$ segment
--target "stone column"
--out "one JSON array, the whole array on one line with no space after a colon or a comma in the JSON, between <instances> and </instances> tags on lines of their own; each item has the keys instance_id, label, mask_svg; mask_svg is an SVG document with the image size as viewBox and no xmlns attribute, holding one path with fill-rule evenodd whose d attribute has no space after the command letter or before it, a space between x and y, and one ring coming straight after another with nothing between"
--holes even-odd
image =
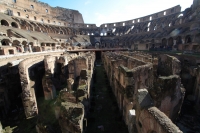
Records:
<instances>
[{"instance_id":1,"label":"stone column","mask_svg":"<svg viewBox=\"0 0 200 133\"><path fill-rule=\"evenodd\" d=\"M45 76L43 78L42 82L43 88L45 99L46 100L54 99L56 96L56 90L52 80L53 75L55 71L56 63L56 58L52 56L45 56L44 62L45 66Z\"/></svg>"},{"instance_id":2,"label":"stone column","mask_svg":"<svg viewBox=\"0 0 200 133\"><path fill-rule=\"evenodd\" d=\"M31 45L28 45L29 49L29 52L32 53L32 49Z\"/></svg>"},{"instance_id":3,"label":"stone column","mask_svg":"<svg viewBox=\"0 0 200 133\"><path fill-rule=\"evenodd\" d=\"M26 117L29 118L36 116L38 114L38 110L37 105L36 98L34 90L34 88L32 88L31 84L35 84L32 82L30 82L30 83L26 81L25 82L21 82L22 90L22 100L23 104Z\"/></svg>"},{"instance_id":4,"label":"stone column","mask_svg":"<svg viewBox=\"0 0 200 133\"><path fill-rule=\"evenodd\" d=\"M173 40L173 49L176 50L178 49L176 48L174 48L176 46L176 42L178 41L174 40Z\"/></svg>"},{"instance_id":5,"label":"stone column","mask_svg":"<svg viewBox=\"0 0 200 133\"><path fill-rule=\"evenodd\" d=\"M42 46L40 43L42 53L44 51L45 51L46 46L46 42L44 45L44 42Z\"/></svg>"},{"instance_id":6,"label":"stone column","mask_svg":"<svg viewBox=\"0 0 200 133\"><path fill-rule=\"evenodd\" d=\"M21 44L20 43L21 49L22 54L24 51L24 46Z\"/></svg>"},{"instance_id":7,"label":"stone column","mask_svg":"<svg viewBox=\"0 0 200 133\"><path fill-rule=\"evenodd\" d=\"M182 39L182 44L185 44L185 39Z\"/></svg>"},{"instance_id":8,"label":"stone column","mask_svg":"<svg viewBox=\"0 0 200 133\"><path fill-rule=\"evenodd\" d=\"M38 46L38 51L36 52L42 52L42 47L40 46Z\"/></svg>"},{"instance_id":9,"label":"stone column","mask_svg":"<svg viewBox=\"0 0 200 133\"><path fill-rule=\"evenodd\" d=\"M176 44L176 40L173 40L173 46L177 45Z\"/></svg>"}]
</instances>

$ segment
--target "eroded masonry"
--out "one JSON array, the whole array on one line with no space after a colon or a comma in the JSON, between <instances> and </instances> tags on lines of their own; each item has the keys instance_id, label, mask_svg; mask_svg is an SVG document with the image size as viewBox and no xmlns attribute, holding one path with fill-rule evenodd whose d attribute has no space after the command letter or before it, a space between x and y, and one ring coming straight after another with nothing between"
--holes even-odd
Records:
<instances>
[{"instance_id":1,"label":"eroded masonry","mask_svg":"<svg viewBox=\"0 0 200 133\"><path fill-rule=\"evenodd\" d=\"M98 27L94 24L85 24L82 15L79 11L60 7L52 7L37 0L0 0L0 114L0 133L5 133L9 132L18 133L95 133L103 132L128 133L199 133L200 129L200 57L200 27L199 23L200 19L200 0L193 0L193 4L183 11L179 5L173 7L162 11L139 18L121 22L109 23L105 23Z\"/></svg>"}]
</instances>

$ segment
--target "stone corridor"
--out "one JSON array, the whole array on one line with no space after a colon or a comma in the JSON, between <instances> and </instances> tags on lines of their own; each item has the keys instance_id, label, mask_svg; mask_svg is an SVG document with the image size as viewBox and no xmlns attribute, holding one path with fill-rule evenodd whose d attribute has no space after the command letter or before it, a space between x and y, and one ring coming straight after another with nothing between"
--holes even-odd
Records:
<instances>
[{"instance_id":1,"label":"stone corridor","mask_svg":"<svg viewBox=\"0 0 200 133\"><path fill-rule=\"evenodd\" d=\"M88 121L88 127L86 133L98 133L102 132L107 133L113 133L111 132L118 133L128 133L128 131L127 127L122 119L121 113L119 111L115 97L112 92L112 90L110 86L109 87L109 82L106 75L103 65L100 60L96 64L94 72L94 78L93 83L94 81L94 86L91 91L91 106L90 113Z\"/></svg>"}]
</instances>

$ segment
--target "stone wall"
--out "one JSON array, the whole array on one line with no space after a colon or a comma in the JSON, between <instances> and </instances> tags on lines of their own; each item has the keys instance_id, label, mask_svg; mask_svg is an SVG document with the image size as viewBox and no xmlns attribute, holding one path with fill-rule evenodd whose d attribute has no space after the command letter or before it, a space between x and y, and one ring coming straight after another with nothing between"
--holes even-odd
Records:
<instances>
[{"instance_id":1,"label":"stone wall","mask_svg":"<svg viewBox=\"0 0 200 133\"><path fill-rule=\"evenodd\" d=\"M33 87L34 83L34 81L31 81L29 75L29 70L28 70L31 66L42 62L44 58L44 56L37 56L37 57L25 59L24 61L20 62L19 66L19 70L21 82L22 90L22 99L26 116L27 118L36 116L38 113L37 103L36 100L35 91Z\"/></svg>"},{"instance_id":2,"label":"stone wall","mask_svg":"<svg viewBox=\"0 0 200 133\"><path fill-rule=\"evenodd\" d=\"M182 132L170 121L175 121L181 108L185 93L183 88L181 88L181 81L179 75L175 75L180 73L180 61L176 58L172 56L164 55L158 56L159 60L156 58L152 58L152 55L140 52L104 52L102 55L102 59L104 64L105 70L108 76L112 89L117 101L119 109L123 116L123 118L129 129L129 133L130 132L136 133L136 129L139 133L160 132ZM175 131L168 130L163 124L174 128L171 128ZM162 121L165 119L171 120L164 123L160 123L160 119ZM140 94L143 88L145 88L145 93ZM155 71L164 76L158 76L155 73ZM159 115L159 117L154 117L154 113ZM148 90L149 91L151 95L148 94Z\"/></svg>"},{"instance_id":3,"label":"stone wall","mask_svg":"<svg viewBox=\"0 0 200 133\"><path fill-rule=\"evenodd\" d=\"M145 89L142 89L138 90L137 102L136 115L136 119L135 123L137 128L137 132L139 133L182 133L178 127L162 112L157 108L153 106L153 101L148 93L149 92ZM131 132L136 132L136 131L131 130L133 131Z\"/></svg>"},{"instance_id":4,"label":"stone wall","mask_svg":"<svg viewBox=\"0 0 200 133\"><path fill-rule=\"evenodd\" d=\"M68 77L65 77L65 81L67 85L60 93L57 99L55 111L56 117L59 121L59 123L61 127L62 132L66 132L66 133L70 132L81 133L85 130L86 126L84 123L87 119L87 114L89 113L90 105L90 90L92 86L92 79L95 56L93 52L91 53L87 52L89 53L79 53L79 55L73 54L65 54L60 57L58 61L62 64L61 67L63 68L62 71L61 75L65 76L65 71L68 71Z\"/></svg>"},{"instance_id":5,"label":"stone wall","mask_svg":"<svg viewBox=\"0 0 200 133\"><path fill-rule=\"evenodd\" d=\"M43 18L43 22L47 23L50 23L59 25L59 21L60 23L61 21L63 26L65 22L71 23L84 23L83 18L81 13L80 13L76 10L68 9L60 7L52 7L50 6L46 3L40 2L36 0L35 1L31 0L18 0L15 2L12 0L4 1L6 0L1 0L1 5L5 5L1 7L1 12L5 13L9 13L14 16L27 19L27 15L29 16L28 19L35 21L37 21L42 22L41 18L42 20ZM8 8L12 11L8 11L7 9ZM36 18L36 19L34 18L35 16ZM50 22L47 21L50 20ZM19 14L20 12L20 16Z\"/></svg>"},{"instance_id":6,"label":"stone wall","mask_svg":"<svg viewBox=\"0 0 200 133\"><path fill-rule=\"evenodd\" d=\"M157 107L163 112L173 121L175 121L179 115L182 104L185 94L185 90L181 85L180 73L181 69L181 64L179 60L175 57L167 55L159 55L158 58L157 75L154 80L154 87L150 90L149 90L151 95L155 102L155 106Z\"/></svg>"},{"instance_id":7,"label":"stone wall","mask_svg":"<svg viewBox=\"0 0 200 133\"><path fill-rule=\"evenodd\" d=\"M54 99L56 96L56 89L53 83L52 79L54 76L55 71L56 67L56 57L54 56L48 56L50 55L44 57L44 58L45 74L42 81L44 94L45 98L45 100L47 100Z\"/></svg>"},{"instance_id":8,"label":"stone wall","mask_svg":"<svg viewBox=\"0 0 200 133\"><path fill-rule=\"evenodd\" d=\"M126 123L128 126L128 121L129 111L130 109L135 108L136 100L135 102L137 91L137 90L144 87L148 87L152 86L153 82L153 78L152 76L153 72L152 65L151 63L146 63L137 59L127 55L123 55L123 53L112 53L106 52L108 53L103 53L102 56L106 72L109 78L111 87L112 87L114 93L118 103L118 106L123 116Z\"/></svg>"}]
</instances>

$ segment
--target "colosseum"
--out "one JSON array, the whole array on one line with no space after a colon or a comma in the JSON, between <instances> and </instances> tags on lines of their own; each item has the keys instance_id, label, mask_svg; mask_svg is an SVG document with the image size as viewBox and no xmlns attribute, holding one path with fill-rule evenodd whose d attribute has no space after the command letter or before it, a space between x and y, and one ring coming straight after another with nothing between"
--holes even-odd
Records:
<instances>
[{"instance_id":1,"label":"colosseum","mask_svg":"<svg viewBox=\"0 0 200 133\"><path fill-rule=\"evenodd\" d=\"M45 3L35 0L0 0L0 111L0 133L99 133L103 132L108 133L200 133L200 16L200 0L193 0L193 4L182 12L180 5L175 6L156 13L126 21L101 24L99 27L94 24L89 24L85 23L81 13L77 10L68 9L60 7L52 7Z\"/></svg>"}]
</instances>

